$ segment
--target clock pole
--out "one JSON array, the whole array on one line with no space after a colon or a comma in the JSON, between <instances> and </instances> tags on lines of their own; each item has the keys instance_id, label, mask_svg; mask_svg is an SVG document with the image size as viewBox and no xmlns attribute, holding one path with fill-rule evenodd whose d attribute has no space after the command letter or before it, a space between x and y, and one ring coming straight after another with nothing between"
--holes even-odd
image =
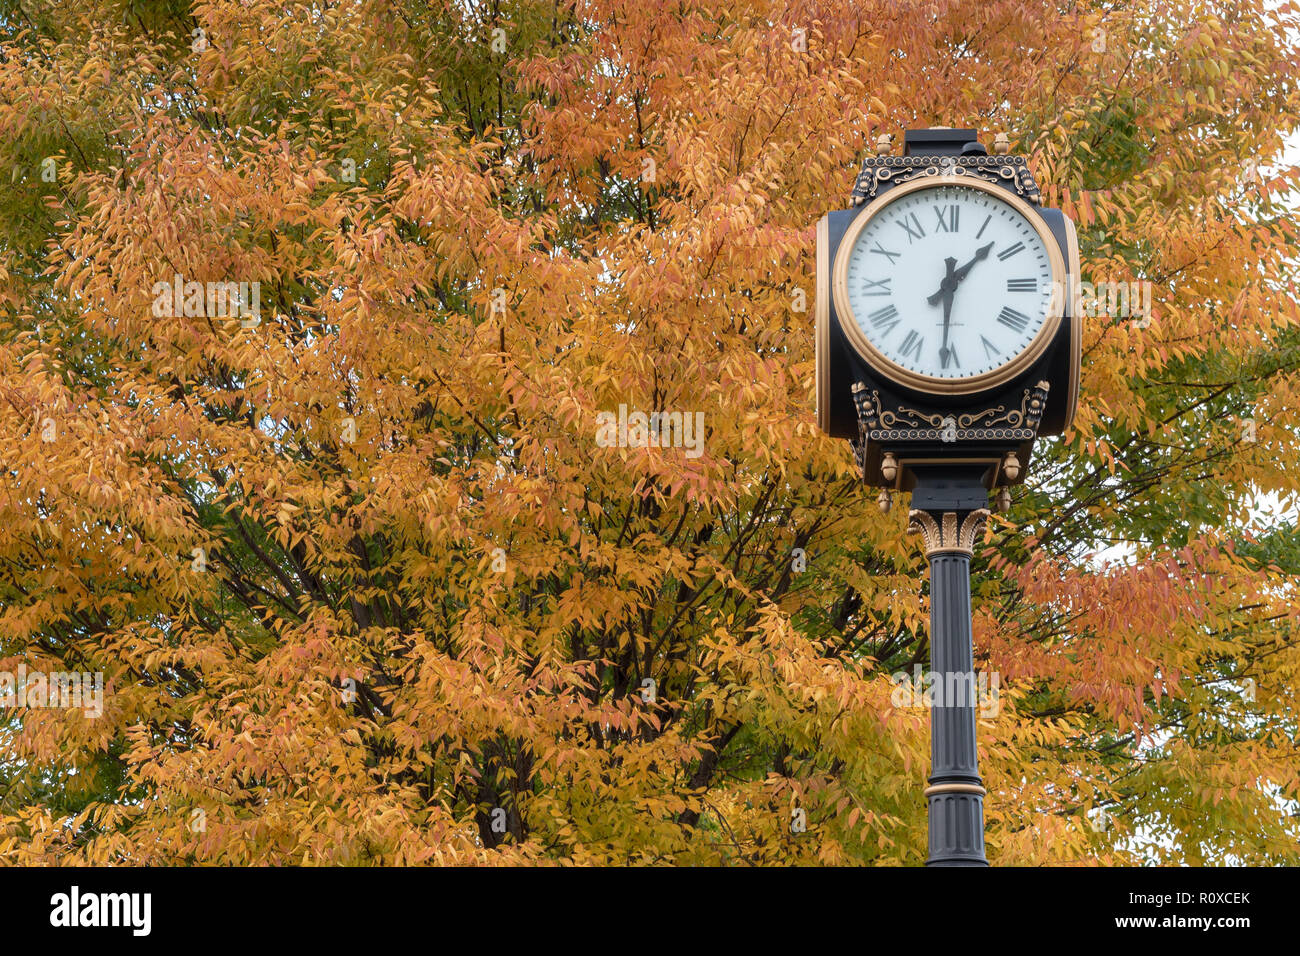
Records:
<instances>
[{"instance_id":1,"label":"clock pole","mask_svg":"<svg viewBox=\"0 0 1300 956\"><path fill-rule=\"evenodd\" d=\"M1045 207L1026 158L1011 154L1009 136L997 133L990 156L972 129L907 130L902 156L892 155L892 137L880 135L874 155L866 157L852 191L853 208L828 211L817 224L816 371L818 426L830 436L850 440L864 484L880 489L877 503L888 512L896 494L911 493L909 531L922 535L930 574L931 770L924 792L928 807L928 866L988 866L984 844L984 788L977 761L976 684L973 661L970 573L975 541L982 540L991 494L998 510L1010 508L1012 487L1024 482L1038 438L1065 433L1077 408L1081 350L1081 320L1072 282L1079 272L1078 240L1073 224L1060 210Z\"/></svg>"},{"instance_id":2,"label":"clock pole","mask_svg":"<svg viewBox=\"0 0 1300 956\"><path fill-rule=\"evenodd\" d=\"M985 866L983 801L985 793L978 769L976 739L976 685L974 672L970 582L970 565L975 541L981 538L987 516L987 493L979 469L949 468L917 468L917 484L913 491L909 530L923 536L930 573L930 617L931 669L938 690L931 711L931 773L924 793L928 802L929 833L927 866Z\"/></svg>"}]
</instances>

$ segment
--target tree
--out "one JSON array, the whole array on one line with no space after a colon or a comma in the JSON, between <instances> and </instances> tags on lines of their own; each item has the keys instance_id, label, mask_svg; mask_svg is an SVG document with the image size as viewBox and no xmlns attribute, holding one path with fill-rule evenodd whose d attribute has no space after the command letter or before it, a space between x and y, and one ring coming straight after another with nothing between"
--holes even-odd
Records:
<instances>
[{"instance_id":1,"label":"tree","mask_svg":"<svg viewBox=\"0 0 1300 956\"><path fill-rule=\"evenodd\" d=\"M924 561L899 509L881 515L845 447L813 427L813 222L844 204L860 158L879 133L934 124L1006 132L1031 161L1046 198L1078 221L1086 281L1153 291L1150 311L1105 297L1086 330L1082 408L1072 432L1041 447L1031 482L990 529L975 568L977 668L999 677L999 709L980 722L991 862L1291 862L1297 855L1297 645L1290 621L1300 552L1289 510L1297 488L1296 169L1279 163L1283 139L1300 125L1295 4L934 2L286 2L282 0L11 0L0 8L0 152L13 180L1 203L0 672L103 674L102 709L18 706L4 710L0 850L6 862L221 862L919 863L924 853L928 712L900 702L898 680L928 660Z\"/></svg>"}]
</instances>

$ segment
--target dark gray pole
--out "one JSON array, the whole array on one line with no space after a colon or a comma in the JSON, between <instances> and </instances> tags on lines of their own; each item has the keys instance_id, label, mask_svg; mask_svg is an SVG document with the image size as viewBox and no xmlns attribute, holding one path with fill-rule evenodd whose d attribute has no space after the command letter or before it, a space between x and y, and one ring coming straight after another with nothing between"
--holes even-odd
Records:
<instances>
[{"instance_id":1,"label":"dark gray pole","mask_svg":"<svg viewBox=\"0 0 1300 956\"><path fill-rule=\"evenodd\" d=\"M910 528L923 535L930 567L931 670L934 676L936 700L931 710L931 740L932 772L928 779L929 851L927 866L988 866L984 851L983 788L978 769L976 741L976 705L970 589L970 562L975 541L981 536L987 514L987 492L974 471L948 470L943 476L918 470Z\"/></svg>"}]
</instances>

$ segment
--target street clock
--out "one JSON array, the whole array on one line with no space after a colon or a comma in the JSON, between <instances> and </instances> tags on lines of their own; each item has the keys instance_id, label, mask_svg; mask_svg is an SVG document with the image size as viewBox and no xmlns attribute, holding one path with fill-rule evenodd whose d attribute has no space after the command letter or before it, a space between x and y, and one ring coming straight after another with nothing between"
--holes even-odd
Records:
<instances>
[{"instance_id":1,"label":"street clock","mask_svg":"<svg viewBox=\"0 0 1300 956\"><path fill-rule=\"evenodd\" d=\"M850 439L864 482L881 488L877 502L888 512L895 492L911 492L908 529L922 536L930 573L929 666L942 687L974 687L970 563L989 516L989 493L1001 509L1010 505L1010 486L1025 480L1035 439L1065 431L1075 414L1080 370L1080 317L1072 291L1078 282L1079 252L1074 226L1059 210L1045 208L1024 157L1010 155L1006 135L999 134L991 157L970 130L933 129L907 132L902 156L890 156L890 137L879 138L876 156L866 158L853 191L853 208L829 212L817 225L816 338L817 422L831 436ZM974 694L959 694L931 706L931 770L923 794L929 805L929 866L986 866L983 831L985 789L979 775Z\"/></svg>"},{"instance_id":2,"label":"street clock","mask_svg":"<svg viewBox=\"0 0 1300 956\"><path fill-rule=\"evenodd\" d=\"M1077 401L1080 328L1070 293L1078 274L1078 248L1073 224L1059 211L1038 206L1040 195L1023 157L997 153L990 157L971 130L924 130L906 133L904 157L889 157L887 137L865 162L854 190L855 208L828 213L817 227L817 397L819 426L830 435L852 439L867 482L891 490L909 490L914 483L913 466L953 458L986 461L989 490L1023 481L1034 438L1062 432L1070 423Z\"/></svg>"}]
</instances>

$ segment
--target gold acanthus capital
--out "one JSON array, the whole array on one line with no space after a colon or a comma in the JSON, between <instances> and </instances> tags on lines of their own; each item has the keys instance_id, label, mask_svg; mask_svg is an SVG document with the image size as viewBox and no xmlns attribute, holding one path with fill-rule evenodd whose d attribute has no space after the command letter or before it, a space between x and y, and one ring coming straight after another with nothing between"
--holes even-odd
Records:
<instances>
[{"instance_id":1,"label":"gold acanthus capital","mask_svg":"<svg viewBox=\"0 0 1300 956\"><path fill-rule=\"evenodd\" d=\"M913 509L909 511L908 532L923 535L927 559L939 553L960 553L972 558L975 540L983 533L986 520L990 513L988 509L981 508L964 513L960 520L958 512L952 511L941 512L937 521L934 514L924 510Z\"/></svg>"}]
</instances>

